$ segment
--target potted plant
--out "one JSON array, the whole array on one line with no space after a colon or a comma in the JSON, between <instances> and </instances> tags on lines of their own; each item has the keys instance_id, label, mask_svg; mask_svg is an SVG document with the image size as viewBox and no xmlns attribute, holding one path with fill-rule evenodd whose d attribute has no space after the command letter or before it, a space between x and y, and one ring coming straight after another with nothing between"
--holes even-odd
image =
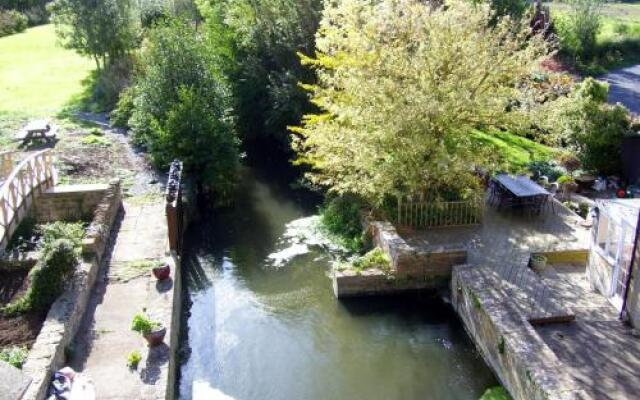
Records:
<instances>
[{"instance_id":1,"label":"potted plant","mask_svg":"<svg viewBox=\"0 0 640 400\"><path fill-rule=\"evenodd\" d=\"M171 270L170 266L168 262L164 262L157 264L152 268L152 272L155 278L158 280L162 281L168 279L170 275Z\"/></svg>"},{"instance_id":2,"label":"potted plant","mask_svg":"<svg viewBox=\"0 0 640 400\"><path fill-rule=\"evenodd\" d=\"M136 314L133 319L131 329L141 334L146 340L151 347L156 346L162 343L166 334L166 329L161 322L153 320L143 313Z\"/></svg>"},{"instance_id":3,"label":"potted plant","mask_svg":"<svg viewBox=\"0 0 640 400\"><path fill-rule=\"evenodd\" d=\"M530 264L532 269L536 271L541 271L545 269L547 264L547 260L548 260L546 256L539 254L535 254L531 256Z\"/></svg>"}]
</instances>

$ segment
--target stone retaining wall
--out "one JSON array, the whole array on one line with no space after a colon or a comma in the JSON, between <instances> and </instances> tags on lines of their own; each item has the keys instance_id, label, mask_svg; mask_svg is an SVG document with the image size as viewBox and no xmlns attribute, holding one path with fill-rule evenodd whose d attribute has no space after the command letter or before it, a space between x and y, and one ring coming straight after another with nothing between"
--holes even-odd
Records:
<instances>
[{"instance_id":1,"label":"stone retaining wall","mask_svg":"<svg viewBox=\"0 0 640 400\"><path fill-rule=\"evenodd\" d=\"M99 261L102 257L105 246L93 246L91 251L86 252L68 288L61 297L55 301L48 312L47 317L23 367L23 372L32 378L32 382L22 400L41 400L45 398L51 377L53 372L65 365L65 349L72 341L77 331L87 306L99 269ZM102 228L100 237L108 237L118 212L121 206L121 192L119 182L113 182L109 185L103 185L105 190L93 190L85 197L86 192L82 191L77 196L70 192L65 192L65 199L80 198L86 199L78 209L92 203L96 193L101 193L102 207L96 211L94 217L101 224Z\"/></svg>"},{"instance_id":2,"label":"stone retaining wall","mask_svg":"<svg viewBox=\"0 0 640 400\"><path fill-rule=\"evenodd\" d=\"M465 265L454 267L451 288L452 303L464 324L465 328L488 364L515 400L560 400L581 399L584 395L579 386L566 370L562 363L518 310L511 306L509 299L501 295L500 290L493 285L483 282L482 276L472 271L477 267Z\"/></svg>"},{"instance_id":3,"label":"stone retaining wall","mask_svg":"<svg viewBox=\"0 0 640 400\"><path fill-rule=\"evenodd\" d=\"M82 244L83 250L83 254L94 254L99 263L100 262L110 237L111 228L122 205L122 193L120 180L116 179L110 183L102 198L95 208L92 221L88 228Z\"/></svg>"},{"instance_id":4,"label":"stone retaining wall","mask_svg":"<svg viewBox=\"0 0 640 400\"><path fill-rule=\"evenodd\" d=\"M383 294L412 290L439 289L447 288L451 277L452 266L465 263L467 258L466 248L460 244L415 248L409 245L403 238L399 236L395 228L390 222L376 221L367 222L366 231L371 236L374 246L380 247L391 258L391 271L382 271L375 269L368 270L358 273L352 270L334 271L332 276L334 293L338 298L344 297Z\"/></svg>"},{"instance_id":5,"label":"stone retaining wall","mask_svg":"<svg viewBox=\"0 0 640 400\"><path fill-rule=\"evenodd\" d=\"M109 184L80 184L78 185L63 185L50 188L40 195L35 204L35 217L38 222L43 223L61 220L79 220L90 219L97 205L101 201L109 187Z\"/></svg>"}]
</instances>

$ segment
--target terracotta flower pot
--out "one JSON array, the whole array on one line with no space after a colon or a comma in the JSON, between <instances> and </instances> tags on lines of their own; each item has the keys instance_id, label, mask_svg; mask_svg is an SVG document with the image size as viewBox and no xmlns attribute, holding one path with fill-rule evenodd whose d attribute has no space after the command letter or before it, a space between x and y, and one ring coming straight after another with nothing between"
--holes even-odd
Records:
<instances>
[{"instance_id":1,"label":"terracotta flower pot","mask_svg":"<svg viewBox=\"0 0 640 400\"><path fill-rule=\"evenodd\" d=\"M143 336L147 341L149 345L149 346L153 347L161 344L163 341L166 334L166 328L164 327L159 327L155 329L148 333L143 334Z\"/></svg>"},{"instance_id":2,"label":"terracotta flower pot","mask_svg":"<svg viewBox=\"0 0 640 400\"><path fill-rule=\"evenodd\" d=\"M152 268L152 272L156 279L161 281L166 279L169 278L171 270L170 266L168 264L164 264L164 265Z\"/></svg>"}]
</instances>

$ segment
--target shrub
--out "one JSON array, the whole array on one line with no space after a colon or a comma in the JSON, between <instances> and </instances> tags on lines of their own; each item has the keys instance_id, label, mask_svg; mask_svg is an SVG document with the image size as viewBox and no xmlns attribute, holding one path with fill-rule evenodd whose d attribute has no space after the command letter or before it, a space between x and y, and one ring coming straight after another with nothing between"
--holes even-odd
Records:
<instances>
[{"instance_id":1,"label":"shrub","mask_svg":"<svg viewBox=\"0 0 640 400\"><path fill-rule=\"evenodd\" d=\"M60 239L65 239L70 241L75 249L78 250L82 245L82 240L85 234L85 225L81 222L71 222L57 221L50 223L40 225L38 228L42 236L41 242L44 249L48 248L55 242Z\"/></svg>"},{"instance_id":2,"label":"shrub","mask_svg":"<svg viewBox=\"0 0 640 400\"><path fill-rule=\"evenodd\" d=\"M352 264L353 268L357 271L361 271L373 268L376 268L385 271L389 270L391 266L391 261L388 255L381 249L381 248L377 247L362 256L357 258Z\"/></svg>"},{"instance_id":3,"label":"shrub","mask_svg":"<svg viewBox=\"0 0 640 400\"><path fill-rule=\"evenodd\" d=\"M24 296L15 302L5 307L3 311L9 314L13 314L30 311L42 311L47 310L50 306L62 293L68 280L70 279L78 263L78 257L73 242L67 239L58 239L43 248L40 259L37 264L30 272L28 277L30 284L28 289Z\"/></svg>"},{"instance_id":4,"label":"shrub","mask_svg":"<svg viewBox=\"0 0 640 400\"><path fill-rule=\"evenodd\" d=\"M36 5L32 7L23 11L23 12L28 19L29 26L35 26L45 24L49 22L49 14L47 10L45 5Z\"/></svg>"},{"instance_id":5,"label":"shrub","mask_svg":"<svg viewBox=\"0 0 640 400\"><path fill-rule=\"evenodd\" d=\"M363 235L361 219L361 204L354 196L342 196L335 197L325 202L325 204L320 210L322 226L344 246L353 251L358 251L362 248L363 242Z\"/></svg>"},{"instance_id":6,"label":"shrub","mask_svg":"<svg viewBox=\"0 0 640 400\"><path fill-rule=\"evenodd\" d=\"M571 10L568 16L559 20L559 33L562 49L578 60L585 61L591 60L596 53L597 43L596 38L601 26L601 10L602 0L570 0L570 6Z\"/></svg>"},{"instance_id":7,"label":"shrub","mask_svg":"<svg viewBox=\"0 0 640 400\"><path fill-rule=\"evenodd\" d=\"M547 128L556 138L558 144L569 147L577 156L585 170L605 175L617 174L621 172L621 149L623 137L632 132L631 118L627 109L620 105L610 105L606 102L608 95L608 84L588 78L576 86L570 95L545 105L547 113Z\"/></svg>"},{"instance_id":8,"label":"shrub","mask_svg":"<svg viewBox=\"0 0 640 400\"><path fill-rule=\"evenodd\" d=\"M23 14L17 11L13 10L4 10L0 9L0 37L22 32L25 31L28 26L28 18Z\"/></svg>"},{"instance_id":9,"label":"shrub","mask_svg":"<svg viewBox=\"0 0 640 400\"><path fill-rule=\"evenodd\" d=\"M133 369L137 369L138 365L140 362L142 358L142 357L141 353L137 350L133 350L135 351L130 352L127 358L127 366L128 366Z\"/></svg>"},{"instance_id":10,"label":"shrub","mask_svg":"<svg viewBox=\"0 0 640 400\"><path fill-rule=\"evenodd\" d=\"M543 160L537 160L529 163L527 167L528 171L530 171L535 179L539 178L540 176L544 176L548 177L550 182L554 181L563 174L563 171L559 168L553 163L549 161Z\"/></svg>"},{"instance_id":11,"label":"shrub","mask_svg":"<svg viewBox=\"0 0 640 400\"><path fill-rule=\"evenodd\" d=\"M25 361L28 355L28 351L26 347L22 346L11 346L0 349L0 360L5 362L17 368L21 368Z\"/></svg>"},{"instance_id":12,"label":"shrub","mask_svg":"<svg viewBox=\"0 0 640 400\"><path fill-rule=\"evenodd\" d=\"M558 160L559 164L568 172L570 176L573 176L574 172L579 169L582 165L579 159L574 154L567 152L560 154Z\"/></svg>"},{"instance_id":13,"label":"shrub","mask_svg":"<svg viewBox=\"0 0 640 400\"><path fill-rule=\"evenodd\" d=\"M134 104L134 100L136 95L135 90L135 85L130 87L126 88L120 93L117 104L114 109L110 114L110 121L113 126L124 128L129 128L129 120L133 113L135 105Z\"/></svg>"},{"instance_id":14,"label":"shrub","mask_svg":"<svg viewBox=\"0 0 640 400\"><path fill-rule=\"evenodd\" d=\"M155 164L165 168L174 158L180 158L184 163L185 170L201 183L213 189L220 198L224 198L235 178L236 167L239 159L238 143L231 114L231 95L228 84L214 63L215 55L210 53L206 39L187 22L175 20L163 25L159 25L149 31L148 43L142 57L142 64L146 67L137 80L135 89L134 110L129 120L135 142L146 146Z\"/></svg>"}]
</instances>

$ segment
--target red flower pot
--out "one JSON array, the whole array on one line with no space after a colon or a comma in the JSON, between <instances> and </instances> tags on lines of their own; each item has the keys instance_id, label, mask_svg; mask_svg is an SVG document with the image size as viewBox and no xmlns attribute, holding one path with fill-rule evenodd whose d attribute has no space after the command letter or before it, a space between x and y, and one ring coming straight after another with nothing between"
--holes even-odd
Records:
<instances>
[{"instance_id":1,"label":"red flower pot","mask_svg":"<svg viewBox=\"0 0 640 400\"><path fill-rule=\"evenodd\" d=\"M166 279L169 278L171 270L170 266L168 264L164 264L164 265L152 268L152 272L156 279L161 281Z\"/></svg>"},{"instance_id":2,"label":"red flower pot","mask_svg":"<svg viewBox=\"0 0 640 400\"><path fill-rule=\"evenodd\" d=\"M166 328L164 327L159 327L146 334L143 334L143 336L147 341L150 347L153 347L161 344L164 340L164 338L166 334Z\"/></svg>"}]
</instances>

